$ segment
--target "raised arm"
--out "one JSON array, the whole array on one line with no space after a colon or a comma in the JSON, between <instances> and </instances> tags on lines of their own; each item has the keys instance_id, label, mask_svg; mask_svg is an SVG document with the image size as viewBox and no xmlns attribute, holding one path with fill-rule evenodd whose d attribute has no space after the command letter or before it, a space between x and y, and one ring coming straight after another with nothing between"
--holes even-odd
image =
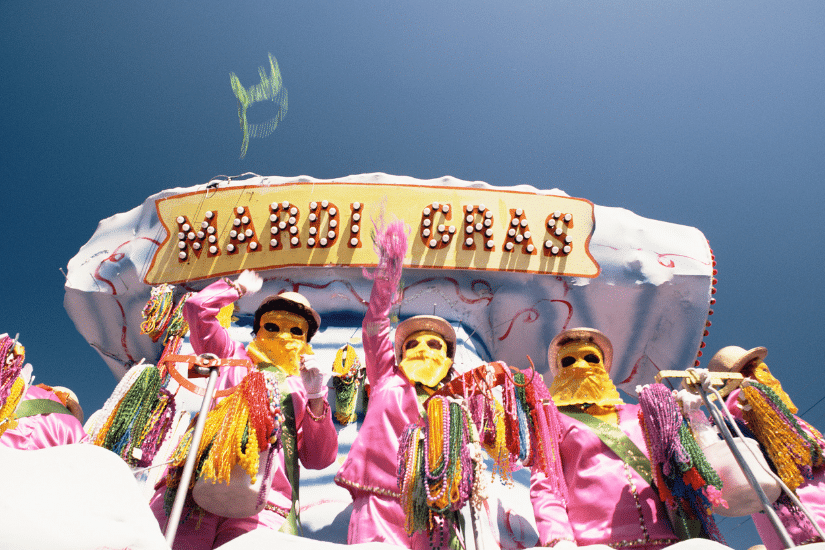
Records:
<instances>
[{"instance_id":1,"label":"raised arm","mask_svg":"<svg viewBox=\"0 0 825 550\"><path fill-rule=\"evenodd\" d=\"M374 247L379 256L378 267L372 274L364 273L366 277L371 278L373 282L368 309L362 324L363 339L367 376L370 384L374 384L394 368L395 364L393 344L389 336L390 332L389 314L401 277L403 260L407 249L407 230L402 221L393 221L385 228L377 229Z\"/></svg>"},{"instance_id":2,"label":"raised arm","mask_svg":"<svg viewBox=\"0 0 825 550\"><path fill-rule=\"evenodd\" d=\"M232 340L227 329L220 325L217 316L221 308L239 299L240 295L236 286L232 285L224 279L219 279L188 299L183 306L183 315L189 326L190 332L190 342L196 354L213 353L220 358L245 357L244 349L241 344Z\"/></svg>"}]
</instances>

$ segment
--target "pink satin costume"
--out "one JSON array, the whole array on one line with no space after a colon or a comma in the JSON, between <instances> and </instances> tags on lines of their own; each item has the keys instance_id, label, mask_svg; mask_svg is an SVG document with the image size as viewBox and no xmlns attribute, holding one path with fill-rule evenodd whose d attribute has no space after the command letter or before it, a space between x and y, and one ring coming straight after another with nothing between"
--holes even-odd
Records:
<instances>
[{"instance_id":1,"label":"pink satin costume","mask_svg":"<svg viewBox=\"0 0 825 550\"><path fill-rule=\"evenodd\" d=\"M348 543L385 542L408 548L429 548L428 537L420 532L409 537L404 530L404 513L399 500L400 496L397 480L399 438L407 425L421 418L415 388L396 364L393 343L390 337L389 313L395 285L387 280L376 278L373 285L368 309L363 322L363 344L368 378L371 388L366 416L346 459L335 478L337 484L348 489L353 497L353 510L349 524Z\"/></svg>"},{"instance_id":2,"label":"pink satin costume","mask_svg":"<svg viewBox=\"0 0 825 550\"><path fill-rule=\"evenodd\" d=\"M618 548L656 549L679 541L670 525L665 507L652 487L600 440L594 431L580 422L560 413L562 428L559 446L562 467L569 494L566 506L563 497L555 492L550 481L543 473L533 468L530 494L539 535L539 545L552 546L562 540L572 541L579 545L605 544ZM646 445L638 417L639 406L626 404L617 406L620 429L646 454Z\"/></svg>"},{"instance_id":3,"label":"pink satin costume","mask_svg":"<svg viewBox=\"0 0 825 550\"><path fill-rule=\"evenodd\" d=\"M71 414L52 413L19 418L17 427L5 431L0 439L0 446L21 450L34 450L63 445L77 443L85 440L87 436L80 421ZM21 402L36 399L47 399L60 403L60 399L52 392L36 386L30 386Z\"/></svg>"},{"instance_id":4,"label":"pink satin costume","mask_svg":"<svg viewBox=\"0 0 825 550\"><path fill-rule=\"evenodd\" d=\"M223 518L207 512L194 514L178 528L173 548L177 550L198 550L215 548L245 533L260 527L280 529L291 506L291 487L286 475L283 448L273 465L271 488L266 508L256 515L246 518ZM227 330L221 326L216 317L221 308L237 300L240 295L231 285L220 279L189 298L184 306L184 316L190 328L190 342L196 354L212 353L221 358L248 359L243 345L231 339ZM299 376L291 376L285 381L292 395L296 421L299 460L303 466L310 469L323 469L333 463L337 454L338 440L326 396L323 416L315 420L308 408L308 400L302 380ZM245 367L225 367L220 370L216 389L223 389L237 385L248 374ZM163 510L163 494L166 486L161 486L152 498L151 507L162 528L166 527L166 516Z\"/></svg>"},{"instance_id":5,"label":"pink satin costume","mask_svg":"<svg viewBox=\"0 0 825 550\"><path fill-rule=\"evenodd\" d=\"M813 478L804 482L797 489L796 494L799 499L817 519L817 523L821 529L825 530L825 466L813 470ZM809 525L803 527L802 522L787 509L783 507L776 512L796 546L820 541L819 537ZM760 512L751 515L761 539L768 550L781 550L785 548L775 530L772 523L764 513ZM740 390L736 389L732 391L726 400L726 406L733 416L741 420L742 414L738 401Z\"/></svg>"}]
</instances>

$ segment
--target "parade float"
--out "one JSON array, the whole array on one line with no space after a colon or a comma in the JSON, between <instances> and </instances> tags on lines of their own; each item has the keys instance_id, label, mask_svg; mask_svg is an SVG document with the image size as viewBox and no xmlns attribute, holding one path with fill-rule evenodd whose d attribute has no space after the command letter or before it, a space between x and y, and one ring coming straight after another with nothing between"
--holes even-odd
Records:
<instances>
[{"instance_id":1,"label":"parade float","mask_svg":"<svg viewBox=\"0 0 825 550\"><path fill-rule=\"evenodd\" d=\"M438 315L448 320L457 334L456 360L467 372L494 361L547 376L547 343L559 332L577 326L596 327L614 343L611 374L616 386L635 398L638 385L651 383L660 371L684 371L698 364L715 290L713 252L698 229L643 218L625 209L601 206L556 189L541 190L525 185L502 187L445 177L429 181L384 174L360 174L328 181L309 177L265 177L249 175L216 178L202 185L160 191L132 210L103 220L90 240L69 263L64 304L79 331L118 379L136 378L143 365L162 365L164 353L187 354L186 333L174 330L174 312L187 295L222 277L233 278L246 269L253 270L265 280L258 295L241 298L226 320L234 339L249 343L253 313L262 297L288 291L304 294L323 319L312 346L318 360L339 365L331 389L358 399L335 399L340 459L325 471L302 473L300 507L305 537L314 541L345 543L350 495L331 481L357 433L368 397L354 364L363 362L360 332L371 283L362 271L376 266L370 233L381 220L401 219L411 230L395 315L399 321L414 315ZM495 480L473 523L479 547L525 548L534 546L537 539L527 489L529 477L516 470L506 486ZM187 377L187 368L172 365L174 376L168 388L177 416L169 419L164 439L144 448L139 441L121 453L148 495L167 462L190 416L202 406L205 378ZM127 383L86 427L99 436L102 424L128 389ZM146 326L154 312L165 311L163 326ZM255 533L232 542L234 549L263 535ZM497 469L490 458L486 477Z\"/></svg>"}]
</instances>

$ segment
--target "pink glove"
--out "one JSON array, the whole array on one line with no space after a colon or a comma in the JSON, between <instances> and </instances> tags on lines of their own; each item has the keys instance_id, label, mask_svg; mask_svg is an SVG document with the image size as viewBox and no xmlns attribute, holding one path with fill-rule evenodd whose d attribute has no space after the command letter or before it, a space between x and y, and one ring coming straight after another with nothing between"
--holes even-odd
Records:
<instances>
[{"instance_id":1,"label":"pink glove","mask_svg":"<svg viewBox=\"0 0 825 550\"><path fill-rule=\"evenodd\" d=\"M332 367L331 363L328 367L321 367L316 355L306 354L301 356L301 362L300 373L309 399L326 397L327 391L327 384L332 375Z\"/></svg>"}]
</instances>

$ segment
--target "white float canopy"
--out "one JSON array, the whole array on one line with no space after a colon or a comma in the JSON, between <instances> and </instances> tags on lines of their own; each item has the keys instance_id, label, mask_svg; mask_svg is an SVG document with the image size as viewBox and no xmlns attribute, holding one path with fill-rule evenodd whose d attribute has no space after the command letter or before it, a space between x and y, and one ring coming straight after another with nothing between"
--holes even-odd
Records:
<instances>
[{"instance_id":1,"label":"white float canopy","mask_svg":"<svg viewBox=\"0 0 825 550\"><path fill-rule=\"evenodd\" d=\"M301 291L322 316L324 327L360 324L372 282L362 276L362 267L370 267L376 259L369 233L382 210L386 219L402 218L411 228L410 249L405 260L403 300L396 312L402 317L435 312L472 337L472 348L486 360L500 360L519 368L528 368L528 354L548 380L546 350L551 338L565 328L594 327L608 335L614 347L612 375L618 386L633 396L636 384L650 383L658 370L683 370L694 365L705 332L713 285L712 253L703 234L695 228L647 219L621 208L599 206L557 190L539 190L530 186L500 187L448 177L426 180L376 173L326 180L307 177L223 177L199 186L161 191L130 211L103 220L89 241L69 263L64 305L78 330L101 355L118 379L136 361L156 362L163 348L141 332L142 312L154 284L176 284L176 297L247 268L256 269L266 281L262 291L237 302L235 315L248 319L265 296L288 290ZM209 227L214 227L216 249L209 251Z\"/></svg>"}]
</instances>

